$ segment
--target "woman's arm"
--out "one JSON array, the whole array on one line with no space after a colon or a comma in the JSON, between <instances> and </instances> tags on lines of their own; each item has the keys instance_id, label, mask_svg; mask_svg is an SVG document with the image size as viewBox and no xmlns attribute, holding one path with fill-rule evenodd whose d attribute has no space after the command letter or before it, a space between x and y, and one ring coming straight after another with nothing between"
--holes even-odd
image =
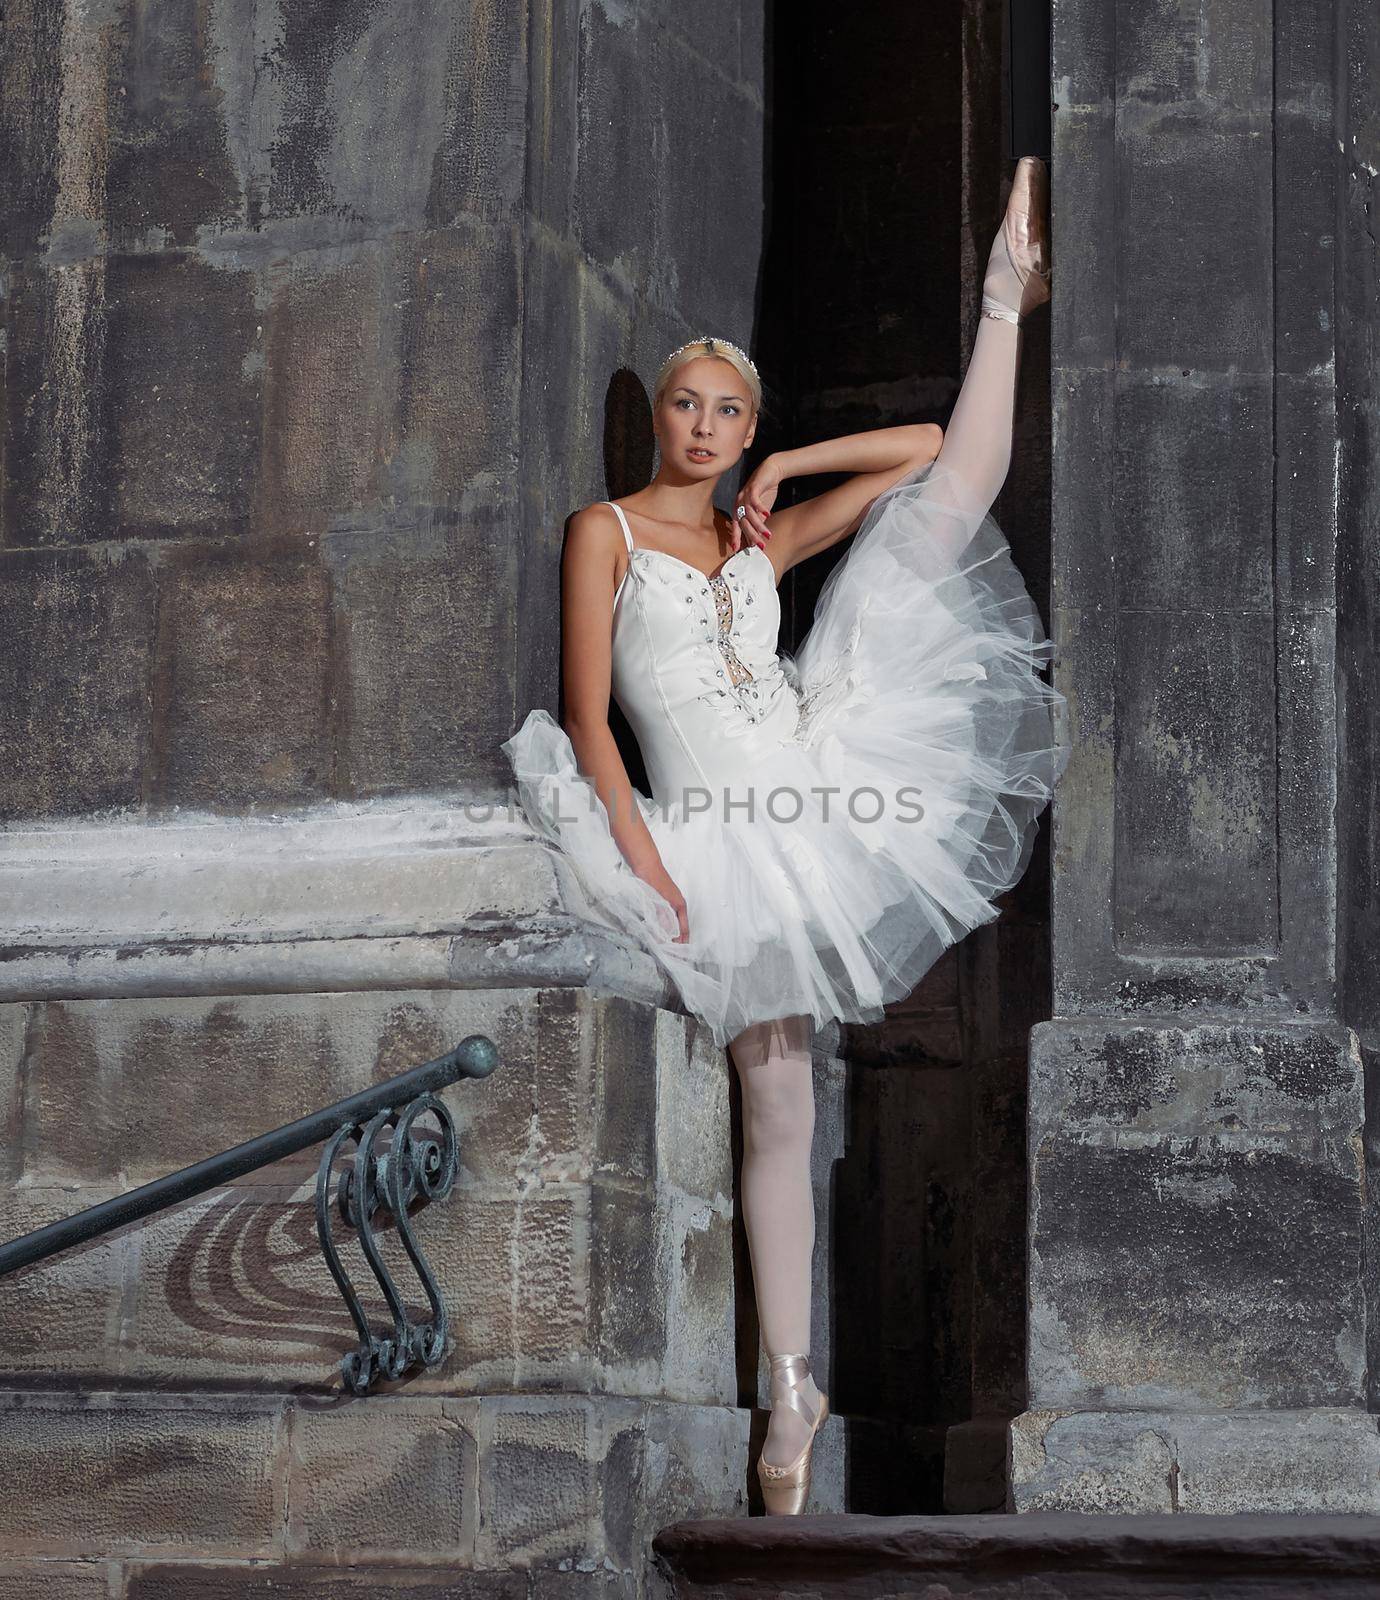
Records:
<instances>
[{"instance_id":1,"label":"woman's arm","mask_svg":"<svg viewBox=\"0 0 1380 1600\"><path fill-rule=\"evenodd\" d=\"M645 819L635 803L631 784L607 720L611 689L611 636L618 550L623 543L614 512L605 507L590 506L572 516L562 560L562 663L566 702L564 725L580 770L590 779L608 814L610 832L633 872L659 890L676 911L680 922L680 943L689 937L684 899L665 869Z\"/></svg>"},{"instance_id":2,"label":"woman's arm","mask_svg":"<svg viewBox=\"0 0 1380 1600\"><path fill-rule=\"evenodd\" d=\"M832 472L870 473L895 471L935 459L944 431L935 423L921 423L874 429L820 441L807 445L774 453L783 479Z\"/></svg>"},{"instance_id":3,"label":"woman's arm","mask_svg":"<svg viewBox=\"0 0 1380 1600\"><path fill-rule=\"evenodd\" d=\"M944 438L943 429L934 422L869 430L771 454L750 476L737 497L748 509L747 522L755 529L764 529L774 535L768 547L779 577L794 564L827 548L856 531L875 497L915 469L936 459ZM840 471L856 474L834 488L790 506L772 511L776 491L786 478Z\"/></svg>"}]
</instances>

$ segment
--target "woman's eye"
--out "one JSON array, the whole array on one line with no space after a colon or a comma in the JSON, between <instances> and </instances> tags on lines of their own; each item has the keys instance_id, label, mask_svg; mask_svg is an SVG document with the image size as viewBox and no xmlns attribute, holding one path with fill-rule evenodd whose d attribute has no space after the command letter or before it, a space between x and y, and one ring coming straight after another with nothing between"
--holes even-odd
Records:
<instances>
[{"instance_id":1,"label":"woman's eye","mask_svg":"<svg viewBox=\"0 0 1380 1600\"><path fill-rule=\"evenodd\" d=\"M736 415L739 409L737 406L730 403L722 408Z\"/></svg>"},{"instance_id":2,"label":"woman's eye","mask_svg":"<svg viewBox=\"0 0 1380 1600\"><path fill-rule=\"evenodd\" d=\"M691 401L683 397L677 401L677 406L686 405L694 405Z\"/></svg>"}]
</instances>

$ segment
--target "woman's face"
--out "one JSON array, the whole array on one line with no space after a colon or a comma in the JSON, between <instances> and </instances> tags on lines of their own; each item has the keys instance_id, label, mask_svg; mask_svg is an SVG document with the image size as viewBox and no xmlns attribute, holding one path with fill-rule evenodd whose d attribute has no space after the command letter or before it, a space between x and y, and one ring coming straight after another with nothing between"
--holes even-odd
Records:
<instances>
[{"instance_id":1,"label":"woman's face","mask_svg":"<svg viewBox=\"0 0 1380 1600\"><path fill-rule=\"evenodd\" d=\"M653 422L664 467L672 467L687 477L714 477L731 467L751 443L756 426L747 387L731 362L706 354L682 363L672 378Z\"/></svg>"}]
</instances>

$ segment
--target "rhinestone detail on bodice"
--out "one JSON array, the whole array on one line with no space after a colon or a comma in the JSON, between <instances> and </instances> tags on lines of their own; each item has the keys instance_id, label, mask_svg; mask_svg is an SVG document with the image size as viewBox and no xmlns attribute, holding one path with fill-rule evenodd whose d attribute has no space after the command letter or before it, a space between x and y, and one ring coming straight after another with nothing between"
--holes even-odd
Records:
<instances>
[{"instance_id":1,"label":"rhinestone detail on bodice","mask_svg":"<svg viewBox=\"0 0 1380 1600\"><path fill-rule=\"evenodd\" d=\"M708 578L714 596L717 618L717 644L729 671L731 681L735 686L751 678L752 674L740 660L732 645L733 601L726 578L720 573Z\"/></svg>"}]
</instances>

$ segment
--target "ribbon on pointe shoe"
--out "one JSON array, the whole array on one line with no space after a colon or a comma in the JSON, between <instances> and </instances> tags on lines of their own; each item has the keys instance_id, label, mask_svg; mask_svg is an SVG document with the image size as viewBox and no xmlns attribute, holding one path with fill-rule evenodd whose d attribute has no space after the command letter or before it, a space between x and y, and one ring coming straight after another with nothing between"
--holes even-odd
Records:
<instances>
[{"instance_id":1,"label":"ribbon on pointe shoe","mask_svg":"<svg viewBox=\"0 0 1380 1600\"><path fill-rule=\"evenodd\" d=\"M807 1404L801 1391L805 1381L810 1375L808 1358L802 1354L771 1356L773 1410L779 1406L797 1411L810 1425L810 1434L802 1451L790 1464L783 1466L773 1465L758 1458L757 1469L768 1514L798 1514L804 1509L809 1493L811 1456L816 1435L828 1414L828 1398L821 1390L818 1406L813 1408Z\"/></svg>"}]
</instances>

